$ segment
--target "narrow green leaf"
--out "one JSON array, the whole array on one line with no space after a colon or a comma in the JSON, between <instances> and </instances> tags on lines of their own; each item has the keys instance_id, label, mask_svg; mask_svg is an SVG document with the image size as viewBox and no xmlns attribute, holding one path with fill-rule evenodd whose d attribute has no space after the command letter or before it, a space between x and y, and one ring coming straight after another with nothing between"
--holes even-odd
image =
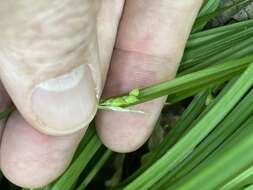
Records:
<instances>
[{"instance_id":1,"label":"narrow green leaf","mask_svg":"<svg viewBox=\"0 0 253 190\"><path fill-rule=\"evenodd\" d=\"M182 65L180 69L180 74L178 75L185 75L185 74L194 72L207 67L214 64L219 64L222 62L226 61L231 60L234 58L240 58L243 56L248 56L248 55L253 53L253 38L250 34L249 38L245 38L244 40L239 42L240 43L234 44L232 43L226 47L224 47L221 49L215 47L215 46L210 50L215 52L214 53L208 57L204 57L199 60L194 61L185 65L186 66Z\"/></svg>"},{"instance_id":2,"label":"narrow green leaf","mask_svg":"<svg viewBox=\"0 0 253 190\"><path fill-rule=\"evenodd\" d=\"M250 186L245 187L243 190L253 190L253 185L248 185Z\"/></svg>"},{"instance_id":3,"label":"narrow green leaf","mask_svg":"<svg viewBox=\"0 0 253 190\"><path fill-rule=\"evenodd\" d=\"M219 6L220 0L209 0L205 2L200 11L198 18L202 18L204 16L214 12ZM196 32L202 30L207 23L211 18L209 18L207 19L201 23L196 23L193 28L193 32Z\"/></svg>"},{"instance_id":4,"label":"narrow green leaf","mask_svg":"<svg viewBox=\"0 0 253 190\"><path fill-rule=\"evenodd\" d=\"M184 112L178 121L176 125L168 134L157 150L153 151L150 155L147 162L143 165L133 174L126 180L120 184L122 186L129 183L129 182L133 180L152 164L154 162L162 156L171 146L175 144L176 141L181 137L183 133L190 125L194 120L201 112L204 108L205 106L205 102L207 95L207 93L201 93L195 97L191 103Z\"/></svg>"},{"instance_id":5,"label":"narrow green leaf","mask_svg":"<svg viewBox=\"0 0 253 190\"><path fill-rule=\"evenodd\" d=\"M101 142L100 141L96 135L94 135L82 152L80 154L63 175L56 181L51 190L70 190L71 188L76 182L82 172L92 158L96 152L100 147L101 146Z\"/></svg>"},{"instance_id":6,"label":"narrow green leaf","mask_svg":"<svg viewBox=\"0 0 253 190\"><path fill-rule=\"evenodd\" d=\"M248 90L252 86L253 82L253 63L247 69L231 88L221 99L205 117L197 123L195 127L188 133L173 147L161 158L148 169L145 172L124 188L124 189L128 190L143 189L143 190L148 189L155 183L159 181L166 173L174 168L178 164L186 158L193 150L215 127L228 113L236 104L240 99Z\"/></svg>"},{"instance_id":7,"label":"narrow green leaf","mask_svg":"<svg viewBox=\"0 0 253 190\"><path fill-rule=\"evenodd\" d=\"M242 59L233 61L229 61L223 64L216 65L212 67L190 74L188 74L170 81L165 82L145 88L140 90L140 93L136 101L129 104L129 105L124 102L122 105L117 101L117 106L126 106L134 105L155 99L163 96L170 95L180 92L184 91L204 85L208 87L214 83L211 82L217 82L217 78L223 81L228 75L232 77L246 68L251 61L253 61L253 56L249 56ZM103 104L110 105L114 98L110 98L101 102ZM116 100L118 100L121 97L117 97ZM124 97L125 95L121 96Z\"/></svg>"},{"instance_id":8,"label":"narrow green leaf","mask_svg":"<svg viewBox=\"0 0 253 190\"><path fill-rule=\"evenodd\" d=\"M245 168L252 166L253 155L251 150L253 145L253 129L252 131L253 123L253 116L235 133L218 149L204 162L203 162L181 181L180 182L169 187L169 189L174 190L183 190L185 189L190 190L194 190L199 187L203 190L208 190L219 189L225 184L232 179L245 170ZM221 172L224 168L226 172Z\"/></svg>"},{"instance_id":9,"label":"narrow green leaf","mask_svg":"<svg viewBox=\"0 0 253 190\"><path fill-rule=\"evenodd\" d=\"M0 112L0 120L1 120L8 117L15 109L15 107L13 106L10 107L5 110L6 111Z\"/></svg>"},{"instance_id":10,"label":"narrow green leaf","mask_svg":"<svg viewBox=\"0 0 253 190\"><path fill-rule=\"evenodd\" d=\"M78 159L78 157L89 143L94 136L96 135L95 124L93 121L89 126L87 130L86 131L84 136L79 144L79 145L72 160L72 162L76 160L77 157Z\"/></svg>"},{"instance_id":11,"label":"narrow green leaf","mask_svg":"<svg viewBox=\"0 0 253 190\"><path fill-rule=\"evenodd\" d=\"M97 161L96 165L91 169L93 170L90 170L88 174L76 190L84 190L91 181L102 167L112 154L112 152L111 151L107 149L100 159L98 160Z\"/></svg>"},{"instance_id":12,"label":"narrow green leaf","mask_svg":"<svg viewBox=\"0 0 253 190\"><path fill-rule=\"evenodd\" d=\"M189 51L189 49L197 48L197 47L213 43L217 40L219 40L232 34L234 34L240 32L249 28L253 26L253 20L247 20L245 21L236 23L228 25L222 26L199 32L190 35L190 36L186 46L186 50Z\"/></svg>"},{"instance_id":13,"label":"narrow green leaf","mask_svg":"<svg viewBox=\"0 0 253 190\"><path fill-rule=\"evenodd\" d=\"M248 184L253 182L253 166L246 169L246 170L240 173L240 174L230 181L225 185L221 188L219 189L222 190L236 190L241 189L245 186L248 185Z\"/></svg>"},{"instance_id":14,"label":"narrow green leaf","mask_svg":"<svg viewBox=\"0 0 253 190\"><path fill-rule=\"evenodd\" d=\"M214 2L214 5L216 5L216 7L215 7L211 10L209 14L206 14L198 18L195 23L194 28L198 29L195 31L199 31L198 30L203 28L207 22L219 15L223 13L223 12L238 6L246 4L251 1L249 0L236 0L233 5L228 6L217 9L217 4L219 2ZM212 0L208 0L210 1ZM194 30L193 31L194 33Z\"/></svg>"},{"instance_id":15,"label":"narrow green leaf","mask_svg":"<svg viewBox=\"0 0 253 190\"><path fill-rule=\"evenodd\" d=\"M253 113L253 107L251 106L253 103L253 89L233 110L215 129L199 146L194 149L193 153L189 156L178 166L172 171L168 174L166 176L161 182L159 182L158 188L152 188L155 189L163 189L169 185L173 184L177 180L189 173L200 163L209 156L210 156L213 151L217 149L227 138L233 134L236 129L240 127L243 122L247 120Z\"/></svg>"}]
</instances>

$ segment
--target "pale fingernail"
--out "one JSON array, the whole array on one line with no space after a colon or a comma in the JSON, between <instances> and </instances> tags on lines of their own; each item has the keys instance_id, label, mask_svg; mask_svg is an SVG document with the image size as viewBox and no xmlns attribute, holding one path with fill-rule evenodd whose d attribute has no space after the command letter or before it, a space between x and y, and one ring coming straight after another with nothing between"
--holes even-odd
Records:
<instances>
[{"instance_id":1,"label":"pale fingernail","mask_svg":"<svg viewBox=\"0 0 253 190\"><path fill-rule=\"evenodd\" d=\"M39 123L39 130L40 130L48 134L56 135L67 134L78 130L88 125L93 118L96 112L97 105L97 101L95 89L90 69L86 65L82 65L75 69L69 73L50 80L44 82L38 85L34 90L32 97L32 107L35 114Z\"/></svg>"}]
</instances>

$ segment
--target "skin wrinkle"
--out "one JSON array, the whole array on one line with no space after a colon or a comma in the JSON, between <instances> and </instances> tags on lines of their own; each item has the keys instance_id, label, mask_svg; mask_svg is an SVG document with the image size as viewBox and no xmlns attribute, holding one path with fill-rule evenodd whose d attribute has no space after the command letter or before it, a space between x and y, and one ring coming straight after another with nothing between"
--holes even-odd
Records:
<instances>
[{"instance_id":1,"label":"skin wrinkle","mask_svg":"<svg viewBox=\"0 0 253 190\"><path fill-rule=\"evenodd\" d=\"M150 54L146 52L144 52L137 50L130 50L118 47L115 47L114 50L117 50L127 53L131 54L130 53L134 54L141 55L153 58L154 59L160 60L158 62L159 65L159 62L163 62L166 61L170 62L174 62L176 61L172 59L175 57L169 57L165 55L163 56L158 55ZM174 68L173 65L172 68Z\"/></svg>"},{"instance_id":2,"label":"skin wrinkle","mask_svg":"<svg viewBox=\"0 0 253 190\"><path fill-rule=\"evenodd\" d=\"M26 65L26 70L22 71L22 69L20 72L20 67L17 67L14 65L10 68L16 72L16 73L21 74L23 73L23 77L28 78L29 78L35 74L37 75L36 80L33 80L33 81L30 86L33 88L34 84L38 84L44 80L49 77L50 78L57 77L63 74L65 74L70 70L72 70L77 67L80 66L83 61L83 59L80 60L78 64L74 65L71 67L63 67L58 70L54 70L56 69L54 68L63 63L65 61L68 62L62 65L66 65L71 62L71 60L76 59L76 54L81 56L85 59L85 55L82 55L84 50L82 46L81 47L70 50L67 53L64 57L64 58L59 59L59 57L52 61L58 64L57 65L53 65L49 63L50 64L45 64L42 66L35 65L31 64L32 65ZM9 57L17 57L17 62L23 64L19 64L21 65L26 63L24 57L23 59L21 55L20 56L16 56L14 55ZM17 51L9 49L8 49L4 52L19 52ZM45 69L52 67L50 68L52 69L48 69L50 71L47 71L47 75L43 75L42 73L45 73ZM70 60L66 61L66 56L68 56ZM22 59L18 59L20 57ZM26 53L29 54L31 53ZM36 69L37 71L34 70Z\"/></svg>"}]
</instances>

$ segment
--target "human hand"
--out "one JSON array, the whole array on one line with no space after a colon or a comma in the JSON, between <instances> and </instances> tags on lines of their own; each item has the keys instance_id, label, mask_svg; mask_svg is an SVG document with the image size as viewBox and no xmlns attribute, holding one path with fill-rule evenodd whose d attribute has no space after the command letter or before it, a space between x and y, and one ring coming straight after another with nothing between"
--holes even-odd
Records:
<instances>
[{"instance_id":1,"label":"human hand","mask_svg":"<svg viewBox=\"0 0 253 190\"><path fill-rule=\"evenodd\" d=\"M96 114L97 106L105 81L108 69L110 64L107 81L103 93L103 97L118 95L137 87L143 87L166 80L174 77L193 23L203 0L174 1L170 0L102 0L60 0L39 0L35 2L27 0L20 1L10 0L0 2L0 24L1 28L0 37L0 77L8 93L0 86L0 112L9 106L11 99L19 110L11 114L7 122L1 121L1 130L5 124L2 137L0 154L1 168L6 177L16 184L25 187L39 187L47 184L61 175L70 162L77 146L91 120ZM136 150L149 138L166 98L161 98L156 100L136 106L136 109L144 110L147 114L123 113L104 111L99 112L96 118L96 125L98 133L103 143L109 148L118 152L128 152Z\"/></svg>"}]
</instances>

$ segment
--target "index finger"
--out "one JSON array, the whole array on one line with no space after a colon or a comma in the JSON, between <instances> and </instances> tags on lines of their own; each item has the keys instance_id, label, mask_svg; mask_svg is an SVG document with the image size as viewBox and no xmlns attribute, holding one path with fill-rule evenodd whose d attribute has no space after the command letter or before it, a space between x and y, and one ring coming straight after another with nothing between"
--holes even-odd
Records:
<instances>
[{"instance_id":1,"label":"index finger","mask_svg":"<svg viewBox=\"0 0 253 190\"><path fill-rule=\"evenodd\" d=\"M140 88L167 80L172 79L175 75L183 53L186 42L199 9L203 0L155 0L127 0L119 29L117 41L113 55L108 77L104 91L104 97L115 96L125 93L135 88ZM134 109L142 110L147 114L125 113L121 113L104 111L100 111L96 118L98 134L105 145L111 149L118 152L128 152L133 151L140 147L148 138L151 134L165 101L165 97L136 106Z\"/></svg>"}]
</instances>

